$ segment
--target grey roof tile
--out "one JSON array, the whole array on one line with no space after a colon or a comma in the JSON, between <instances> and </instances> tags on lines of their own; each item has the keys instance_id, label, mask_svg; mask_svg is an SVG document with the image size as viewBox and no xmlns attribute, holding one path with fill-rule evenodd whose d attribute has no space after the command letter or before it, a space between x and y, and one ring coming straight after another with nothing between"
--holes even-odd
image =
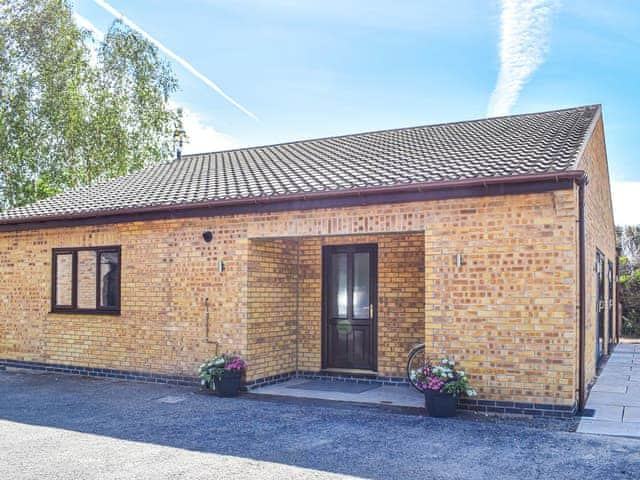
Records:
<instances>
[{"instance_id":1,"label":"grey roof tile","mask_svg":"<svg viewBox=\"0 0 640 480\"><path fill-rule=\"evenodd\" d=\"M0 213L0 223L14 223L23 220L71 214L100 214L124 209L174 205L246 198L262 198L304 192L316 192L428 182L532 174L574 169L577 157L600 107L595 105L547 112L373 132L226 151L184 156L181 160L155 165L126 176L81 187L35 203Z\"/></svg>"}]
</instances>

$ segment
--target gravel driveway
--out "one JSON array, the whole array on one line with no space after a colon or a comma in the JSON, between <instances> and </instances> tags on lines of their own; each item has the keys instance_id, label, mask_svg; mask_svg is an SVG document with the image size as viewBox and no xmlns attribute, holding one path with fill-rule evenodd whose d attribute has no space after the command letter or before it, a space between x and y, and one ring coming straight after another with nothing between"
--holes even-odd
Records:
<instances>
[{"instance_id":1,"label":"gravel driveway","mask_svg":"<svg viewBox=\"0 0 640 480\"><path fill-rule=\"evenodd\" d=\"M0 372L0 479L62 478L66 479L205 478L339 478L350 477L381 479L537 479L640 479L640 440L586 435L568 432L573 423L559 422L541 424L520 420L488 419L472 416L443 420L351 406L336 407L309 403L287 403L252 398L222 399L201 393L196 389L42 374Z\"/></svg>"}]
</instances>

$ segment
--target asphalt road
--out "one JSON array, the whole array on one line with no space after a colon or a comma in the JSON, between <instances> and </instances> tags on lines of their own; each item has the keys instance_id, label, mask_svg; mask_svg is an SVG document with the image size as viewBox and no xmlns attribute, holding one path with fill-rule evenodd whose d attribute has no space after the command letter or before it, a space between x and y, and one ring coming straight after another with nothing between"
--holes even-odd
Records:
<instances>
[{"instance_id":1,"label":"asphalt road","mask_svg":"<svg viewBox=\"0 0 640 480\"><path fill-rule=\"evenodd\" d=\"M554 421L547 424L519 420L491 419L469 416L452 419L434 419L370 408L325 406L306 402L292 403L251 398L222 399L200 393L197 389L43 374L39 375L0 371L0 479L271 479L282 478L463 479L640 479L640 440L592 436L570 432L572 423Z\"/></svg>"}]
</instances>

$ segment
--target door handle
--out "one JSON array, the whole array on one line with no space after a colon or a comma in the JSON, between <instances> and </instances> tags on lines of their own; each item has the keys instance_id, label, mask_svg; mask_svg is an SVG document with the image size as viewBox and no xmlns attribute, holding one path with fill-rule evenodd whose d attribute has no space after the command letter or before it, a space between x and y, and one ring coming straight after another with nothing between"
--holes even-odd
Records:
<instances>
[{"instance_id":1,"label":"door handle","mask_svg":"<svg viewBox=\"0 0 640 480\"><path fill-rule=\"evenodd\" d=\"M369 310L370 318L371 319L373 319L374 313L374 309L373 304L370 304Z\"/></svg>"}]
</instances>

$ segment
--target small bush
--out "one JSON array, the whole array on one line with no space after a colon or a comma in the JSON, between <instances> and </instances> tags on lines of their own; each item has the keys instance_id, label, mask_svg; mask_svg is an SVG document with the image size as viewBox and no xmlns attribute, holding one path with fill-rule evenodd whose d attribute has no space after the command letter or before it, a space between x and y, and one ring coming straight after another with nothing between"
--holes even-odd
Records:
<instances>
[{"instance_id":1,"label":"small bush","mask_svg":"<svg viewBox=\"0 0 640 480\"><path fill-rule=\"evenodd\" d=\"M635 270L633 273L620 276L620 302L622 305L622 332L623 336L634 337L640 337L640 270Z\"/></svg>"}]
</instances>

